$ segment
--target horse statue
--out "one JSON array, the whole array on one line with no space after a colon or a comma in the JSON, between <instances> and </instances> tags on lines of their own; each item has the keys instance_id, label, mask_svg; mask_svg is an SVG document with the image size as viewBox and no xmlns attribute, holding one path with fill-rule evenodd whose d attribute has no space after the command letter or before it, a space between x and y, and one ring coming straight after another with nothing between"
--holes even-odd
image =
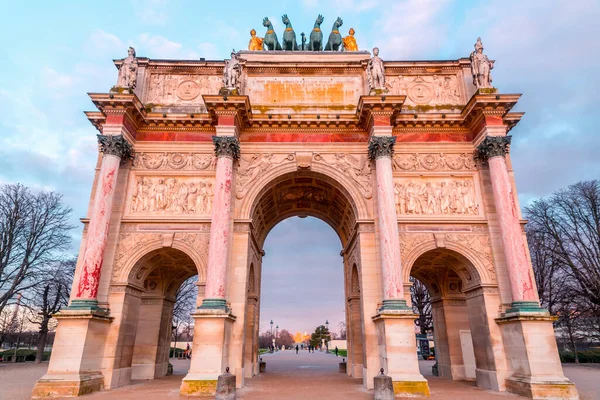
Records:
<instances>
[{"instance_id":1,"label":"horse statue","mask_svg":"<svg viewBox=\"0 0 600 400\"><path fill-rule=\"evenodd\" d=\"M276 34L273 28L272 24L266 16L263 20L263 26L267 27L267 31L265 35L263 43L269 50L282 50L281 44L279 42Z\"/></svg>"},{"instance_id":2,"label":"horse statue","mask_svg":"<svg viewBox=\"0 0 600 400\"><path fill-rule=\"evenodd\" d=\"M339 27L341 27L343 23L342 19L339 16L334 23L332 29L331 33L330 33L328 42L324 49L327 51L336 51L340 50L342 43L342 37L339 31Z\"/></svg>"},{"instance_id":3,"label":"horse statue","mask_svg":"<svg viewBox=\"0 0 600 400\"><path fill-rule=\"evenodd\" d=\"M323 35L321 31L320 26L324 20L323 16L319 14L315 22L314 27L310 35L310 40L308 46L308 51L323 51Z\"/></svg>"},{"instance_id":4,"label":"horse statue","mask_svg":"<svg viewBox=\"0 0 600 400\"><path fill-rule=\"evenodd\" d=\"M296 35L293 29L290 21L286 13L282 17L282 21L286 26L286 28L283 35L283 39L282 44L283 50L293 50L297 51L298 47L296 39Z\"/></svg>"}]
</instances>

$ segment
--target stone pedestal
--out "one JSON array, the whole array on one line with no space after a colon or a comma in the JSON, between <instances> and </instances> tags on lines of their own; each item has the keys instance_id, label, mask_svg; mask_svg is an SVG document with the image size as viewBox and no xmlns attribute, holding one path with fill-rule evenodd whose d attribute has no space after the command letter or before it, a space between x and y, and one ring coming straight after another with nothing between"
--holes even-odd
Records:
<instances>
[{"instance_id":1,"label":"stone pedestal","mask_svg":"<svg viewBox=\"0 0 600 400\"><path fill-rule=\"evenodd\" d=\"M384 313L380 313L373 318L377 328L380 358L381 366L393 382L394 394L398 396L414 397L419 396L430 396L427 380L420 374L418 363L414 329L414 320L417 316L409 311L395 311L389 310Z\"/></svg>"},{"instance_id":2,"label":"stone pedestal","mask_svg":"<svg viewBox=\"0 0 600 400\"><path fill-rule=\"evenodd\" d=\"M229 345L231 330L236 317L226 311L215 309L200 309L192 315L195 320L194 339L192 350L193 355L189 371L182 381L180 391L181 395L194 396L215 396L218 378L228 366L229 360Z\"/></svg>"},{"instance_id":3,"label":"stone pedestal","mask_svg":"<svg viewBox=\"0 0 600 400\"><path fill-rule=\"evenodd\" d=\"M578 393L574 384L564 376L556 344L552 322L556 319L545 312L539 313L509 313L495 320L500 325L510 373L506 381L506 387L508 391L534 399L579 399Z\"/></svg>"},{"instance_id":4,"label":"stone pedestal","mask_svg":"<svg viewBox=\"0 0 600 400\"><path fill-rule=\"evenodd\" d=\"M32 399L75 397L104 389L104 379L101 370L101 362L104 351L104 341L108 331L109 324L112 319L104 314L95 312L68 310L56 315L59 322L52 353L47 373L37 381L32 392Z\"/></svg>"}]
</instances>

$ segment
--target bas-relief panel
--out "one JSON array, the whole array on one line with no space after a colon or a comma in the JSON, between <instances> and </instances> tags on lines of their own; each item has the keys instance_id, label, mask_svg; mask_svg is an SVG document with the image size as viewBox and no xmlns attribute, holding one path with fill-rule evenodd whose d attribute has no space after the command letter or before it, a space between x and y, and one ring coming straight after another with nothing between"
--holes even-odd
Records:
<instances>
[{"instance_id":1,"label":"bas-relief panel","mask_svg":"<svg viewBox=\"0 0 600 400\"><path fill-rule=\"evenodd\" d=\"M202 97L203 94L217 94L222 85L222 79L220 76L202 75L183 75L169 74L151 73L147 79L147 89L145 92L144 104L152 104L158 107L180 106L185 107L187 106L196 108L198 112L207 112Z\"/></svg>"},{"instance_id":2,"label":"bas-relief panel","mask_svg":"<svg viewBox=\"0 0 600 400\"><path fill-rule=\"evenodd\" d=\"M257 154L247 155L242 155L238 162L237 169L236 192L236 196L239 200L244 197L247 191L252 185L258 177L277 165L287 162L291 162L295 160L295 154L278 154L266 153L262 154L258 153Z\"/></svg>"},{"instance_id":3,"label":"bas-relief panel","mask_svg":"<svg viewBox=\"0 0 600 400\"><path fill-rule=\"evenodd\" d=\"M356 108L360 96L364 92L362 76L338 77L260 77L248 76L243 93L249 96L251 104L258 106L254 111L260 111L260 107L288 107L303 106L307 108L339 106L351 109Z\"/></svg>"},{"instance_id":4,"label":"bas-relief panel","mask_svg":"<svg viewBox=\"0 0 600 400\"><path fill-rule=\"evenodd\" d=\"M394 186L396 209L399 216L414 216L418 215L441 216L461 215L465 216L480 216L480 201L472 178L444 177L406 177L394 179Z\"/></svg>"},{"instance_id":5,"label":"bas-relief panel","mask_svg":"<svg viewBox=\"0 0 600 400\"><path fill-rule=\"evenodd\" d=\"M442 171L447 171L476 170L476 166L473 157L472 153L417 153L396 153L393 158L393 168L395 172L408 171L431 171L435 170Z\"/></svg>"},{"instance_id":6,"label":"bas-relief panel","mask_svg":"<svg viewBox=\"0 0 600 400\"><path fill-rule=\"evenodd\" d=\"M337 153L333 154L321 153L315 153L313 157L314 161L323 163L331 166L354 182L364 197L368 199L372 197L371 176L371 163L366 154L353 154Z\"/></svg>"},{"instance_id":7,"label":"bas-relief panel","mask_svg":"<svg viewBox=\"0 0 600 400\"><path fill-rule=\"evenodd\" d=\"M458 75L454 74L451 75L445 74L443 75L419 75L415 76L407 75L400 75L387 77L387 87L390 94L407 96L405 105L412 106L421 106L428 105L432 106L447 105L458 105L466 103L459 82Z\"/></svg>"},{"instance_id":8,"label":"bas-relief panel","mask_svg":"<svg viewBox=\"0 0 600 400\"><path fill-rule=\"evenodd\" d=\"M216 157L211 154L192 153L172 152L162 152L158 153L144 152L136 152L134 157L133 164L133 169L170 170L214 170L216 163Z\"/></svg>"},{"instance_id":9,"label":"bas-relief panel","mask_svg":"<svg viewBox=\"0 0 600 400\"><path fill-rule=\"evenodd\" d=\"M126 214L130 216L140 215L153 217L160 216L210 216L211 212L214 193L213 188L214 178L159 176L141 176L137 175L132 185L126 206Z\"/></svg>"}]
</instances>

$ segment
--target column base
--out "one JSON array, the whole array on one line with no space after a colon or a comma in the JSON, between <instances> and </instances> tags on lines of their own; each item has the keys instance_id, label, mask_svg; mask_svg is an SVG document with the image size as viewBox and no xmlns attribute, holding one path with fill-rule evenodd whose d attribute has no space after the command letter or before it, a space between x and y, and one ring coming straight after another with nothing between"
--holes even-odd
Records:
<instances>
[{"instance_id":1,"label":"column base","mask_svg":"<svg viewBox=\"0 0 600 400\"><path fill-rule=\"evenodd\" d=\"M540 306L539 302L535 301L516 301L511 303L511 308L507 309L506 314L519 313L539 313L548 314L548 310L545 309Z\"/></svg>"},{"instance_id":2,"label":"column base","mask_svg":"<svg viewBox=\"0 0 600 400\"><path fill-rule=\"evenodd\" d=\"M387 311L407 311L412 313L412 309L408 306L406 300L402 299L387 299L389 300L383 300L382 306L378 309L379 313L384 313Z\"/></svg>"},{"instance_id":3,"label":"column base","mask_svg":"<svg viewBox=\"0 0 600 400\"><path fill-rule=\"evenodd\" d=\"M226 301L225 299L212 298L206 298L204 299L203 300L202 305L197 308L200 310L220 310L224 311L229 312Z\"/></svg>"},{"instance_id":4,"label":"column base","mask_svg":"<svg viewBox=\"0 0 600 400\"><path fill-rule=\"evenodd\" d=\"M188 373L181 383L180 395L195 397L212 396L216 394L218 376L223 374L229 365L229 342L233 323L237 317L222 309L208 308L199 308L192 316L195 320L193 345L192 350L193 356Z\"/></svg>"},{"instance_id":5,"label":"column base","mask_svg":"<svg viewBox=\"0 0 600 400\"><path fill-rule=\"evenodd\" d=\"M216 393L217 385L217 380L207 379L209 380L193 379L188 379L187 377L182 380L182 383L180 389L180 394L184 396L195 397L214 397Z\"/></svg>"},{"instance_id":6,"label":"column base","mask_svg":"<svg viewBox=\"0 0 600 400\"><path fill-rule=\"evenodd\" d=\"M574 384L566 378L564 382L550 381L537 381L535 382L528 378L524 377L516 377L514 376L506 379L506 387L509 392L533 399L555 399L578 400L579 398L578 392Z\"/></svg>"},{"instance_id":7,"label":"column base","mask_svg":"<svg viewBox=\"0 0 600 400\"><path fill-rule=\"evenodd\" d=\"M565 377L561 365L552 323L557 318L550 315L543 309L540 313L536 311L508 313L495 320L501 327L502 337L506 353L510 376L505 379L506 389L510 392L534 399L579 399L576 387L569 379Z\"/></svg>"},{"instance_id":8,"label":"column base","mask_svg":"<svg viewBox=\"0 0 600 400\"><path fill-rule=\"evenodd\" d=\"M421 381L397 381L393 380L392 383L395 396L406 397L430 397L430 392L427 380Z\"/></svg>"},{"instance_id":9,"label":"column base","mask_svg":"<svg viewBox=\"0 0 600 400\"><path fill-rule=\"evenodd\" d=\"M55 398L76 397L81 396L104 389L104 380L103 375L99 372L89 372L91 373L73 374L54 374L50 373L45 375L36 382L32 392L32 399L42 399Z\"/></svg>"},{"instance_id":10,"label":"column base","mask_svg":"<svg viewBox=\"0 0 600 400\"><path fill-rule=\"evenodd\" d=\"M416 316L410 309L399 309L391 310L381 311L371 319L376 323L378 338L380 363L386 374L391 377L395 396L414 397L428 397L430 393L427 380L421 374L419 370L415 340L414 323Z\"/></svg>"},{"instance_id":11,"label":"column base","mask_svg":"<svg viewBox=\"0 0 600 400\"><path fill-rule=\"evenodd\" d=\"M96 313L107 314L110 312L106 309L98 307L98 301L95 299L76 299L70 302L68 307L65 308L65 311L88 311Z\"/></svg>"}]
</instances>

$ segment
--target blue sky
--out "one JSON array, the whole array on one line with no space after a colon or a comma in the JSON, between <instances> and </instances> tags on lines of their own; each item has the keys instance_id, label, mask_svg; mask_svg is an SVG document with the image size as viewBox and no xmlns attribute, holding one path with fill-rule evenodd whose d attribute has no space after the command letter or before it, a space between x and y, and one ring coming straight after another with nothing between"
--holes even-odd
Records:
<instances>
[{"instance_id":1,"label":"blue sky","mask_svg":"<svg viewBox=\"0 0 600 400\"><path fill-rule=\"evenodd\" d=\"M600 63L600 2L596 0L499 0L487 1L441 0L353 0L237 1L219 2L162 0L10 2L3 4L3 21L0 25L2 44L0 71L0 182L20 182L35 187L61 192L74 211L74 223L85 214L97 151L94 129L82 112L95 109L85 93L105 91L115 84L117 73L111 59L124 57L128 46L133 44L139 56L154 58L224 59L234 49L246 49L250 29L255 28L260 36L264 36L263 17L268 16L281 37L281 15L287 13L297 33L310 31L318 13L325 15L323 30L328 31L338 15L343 19L342 33L354 27L359 47L366 50L378 45L385 60L454 59L468 56L478 36L482 37L486 54L497 62L493 71L494 85L504 93L524 93L517 109L527 113L513 133L512 158L522 204L579 180L600 177L597 94L600 90L598 67ZM298 242L305 235L320 232L318 222L295 218L281 225L290 231L283 236L291 243ZM299 274L307 261L302 255L288 253L289 268ZM313 245L316 252L328 250L339 255L339 244L324 240ZM325 289L340 270L331 269L331 274L313 283ZM265 270L271 268L268 256L265 260ZM315 310L317 303L307 306Z\"/></svg>"}]
</instances>

